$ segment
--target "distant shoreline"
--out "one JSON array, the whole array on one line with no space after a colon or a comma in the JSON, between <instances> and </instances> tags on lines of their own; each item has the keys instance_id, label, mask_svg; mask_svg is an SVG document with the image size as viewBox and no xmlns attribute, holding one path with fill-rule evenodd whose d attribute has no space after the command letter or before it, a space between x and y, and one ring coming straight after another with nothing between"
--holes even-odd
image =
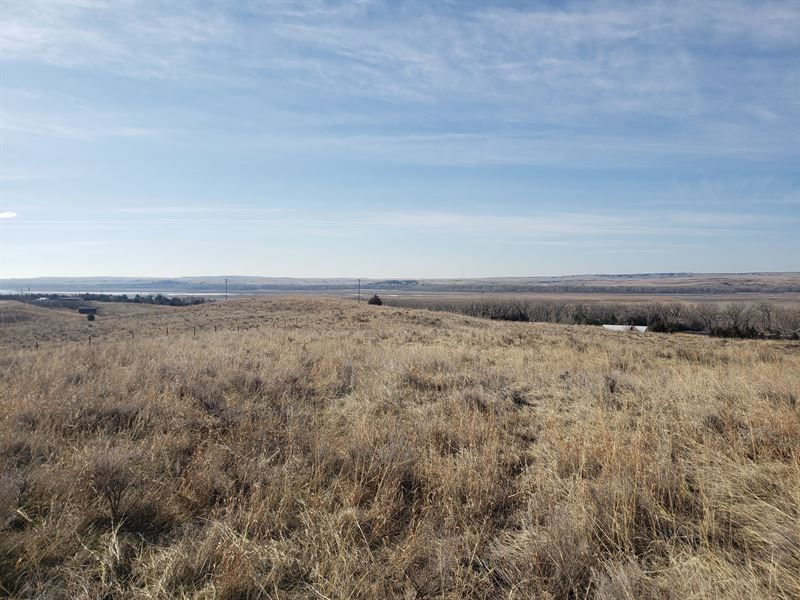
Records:
<instances>
[{"instance_id":1,"label":"distant shoreline","mask_svg":"<svg viewBox=\"0 0 800 600\"><path fill-rule=\"evenodd\" d=\"M153 294L193 296L252 295L298 293L326 293L340 295L357 294L360 286L361 293L416 294L508 293L543 294L665 295L800 294L800 273L796 272L726 274L722 273L663 273L631 275L598 275L543 277L512 277L432 279L362 279L352 278L296 278L225 276L166 278L98 277L74 278L67 277L7 279L0 281L0 293L60 293L64 294L99 293L119 295Z\"/></svg>"}]
</instances>

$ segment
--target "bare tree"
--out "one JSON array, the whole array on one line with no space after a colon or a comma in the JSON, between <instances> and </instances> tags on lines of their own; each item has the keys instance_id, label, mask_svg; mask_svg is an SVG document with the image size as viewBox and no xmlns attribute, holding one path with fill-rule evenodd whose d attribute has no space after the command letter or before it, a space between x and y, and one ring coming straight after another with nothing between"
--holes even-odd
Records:
<instances>
[{"instance_id":1,"label":"bare tree","mask_svg":"<svg viewBox=\"0 0 800 600\"><path fill-rule=\"evenodd\" d=\"M512 307L511 316L512 320L521 321L529 321L531 320L529 315L528 304L525 300L515 297L511 303Z\"/></svg>"},{"instance_id":2,"label":"bare tree","mask_svg":"<svg viewBox=\"0 0 800 600\"><path fill-rule=\"evenodd\" d=\"M757 307L761 314L766 332L771 332L773 327L773 320L775 313L775 307L772 303L766 302L760 302Z\"/></svg>"},{"instance_id":3,"label":"bare tree","mask_svg":"<svg viewBox=\"0 0 800 600\"><path fill-rule=\"evenodd\" d=\"M800 309L781 308L775 311L773 321L775 328L780 336L786 338L793 338L800 337Z\"/></svg>"},{"instance_id":4,"label":"bare tree","mask_svg":"<svg viewBox=\"0 0 800 600\"><path fill-rule=\"evenodd\" d=\"M649 326L654 326L660 323L663 323L665 316L665 306L660 303L651 303L647 305L647 318Z\"/></svg>"},{"instance_id":5,"label":"bare tree","mask_svg":"<svg viewBox=\"0 0 800 600\"><path fill-rule=\"evenodd\" d=\"M702 322L706 330L710 332L719 325L720 317L720 311L716 304L709 303L700 304L695 306L695 311L699 318Z\"/></svg>"},{"instance_id":6,"label":"bare tree","mask_svg":"<svg viewBox=\"0 0 800 600\"><path fill-rule=\"evenodd\" d=\"M751 318L752 312L749 305L743 303L731 302L724 309L723 314L726 321L726 325L733 330L739 330L749 324Z\"/></svg>"},{"instance_id":7,"label":"bare tree","mask_svg":"<svg viewBox=\"0 0 800 600\"><path fill-rule=\"evenodd\" d=\"M685 308L683 304L675 302L664 305L664 317L668 324L674 326L679 325L685 313Z\"/></svg>"}]
</instances>

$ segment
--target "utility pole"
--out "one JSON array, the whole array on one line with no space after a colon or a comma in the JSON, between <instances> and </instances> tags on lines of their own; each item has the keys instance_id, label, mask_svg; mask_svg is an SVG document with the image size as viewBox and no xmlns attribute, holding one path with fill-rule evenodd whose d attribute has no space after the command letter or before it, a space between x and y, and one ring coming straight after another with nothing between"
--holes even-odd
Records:
<instances>
[{"instance_id":1,"label":"utility pole","mask_svg":"<svg viewBox=\"0 0 800 600\"><path fill-rule=\"evenodd\" d=\"M229 279L225 278L225 298L226 302L228 298L228 280Z\"/></svg>"},{"instance_id":2,"label":"utility pole","mask_svg":"<svg viewBox=\"0 0 800 600\"><path fill-rule=\"evenodd\" d=\"M361 280L362 279L358 278L358 293L357 302L360 303L360 297L361 295L360 291L361 287Z\"/></svg>"}]
</instances>

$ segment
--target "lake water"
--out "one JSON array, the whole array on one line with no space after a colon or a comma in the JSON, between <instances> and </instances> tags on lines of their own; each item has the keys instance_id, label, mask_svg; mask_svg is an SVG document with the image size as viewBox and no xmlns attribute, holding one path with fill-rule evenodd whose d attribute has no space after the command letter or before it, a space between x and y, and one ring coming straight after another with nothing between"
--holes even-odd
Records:
<instances>
[{"instance_id":1,"label":"lake water","mask_svg":"<svg viewBox=\"0 0 800 600\"><path fill-rule=\"evenodd\" d=\"M0 295L9 295L28 294L32 295L55 294L70 296L81 294L101 294L115 296L125 295L132 297L138 294L141 296L160 295L167 297L189 297L193 296L202 297L225 297L225 292L183 292L179 293L159 292L150 290L128 291L108 291L64 290L32 290L29 292L24 290L0 289ZM239 294L229 292L227 296L236 296Z\"/></svg>"}]
</instances>

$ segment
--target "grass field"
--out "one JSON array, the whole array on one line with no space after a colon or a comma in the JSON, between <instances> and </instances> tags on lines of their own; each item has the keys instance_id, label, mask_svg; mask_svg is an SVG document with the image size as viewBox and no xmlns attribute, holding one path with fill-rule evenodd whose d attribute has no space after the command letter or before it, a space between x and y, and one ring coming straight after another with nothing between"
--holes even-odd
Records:
<instances>
[{"instance_id":1,"label":"grass field","mask_svg":"<svg viewBox=\"0 0 800 600\"><path fill-rule=\"evenodd\" d=\"M341 299L284 298L240 300L182 308L114 306L92 324L70 313L8 303L0 306L0 465L0 593L19 598L466 598L573 599L794 598L800 596L800 350L798 342L728 340L686 335L621 334L590 327L489 321L421 310L360 305Z\"/></svg>"}]
</instances>

